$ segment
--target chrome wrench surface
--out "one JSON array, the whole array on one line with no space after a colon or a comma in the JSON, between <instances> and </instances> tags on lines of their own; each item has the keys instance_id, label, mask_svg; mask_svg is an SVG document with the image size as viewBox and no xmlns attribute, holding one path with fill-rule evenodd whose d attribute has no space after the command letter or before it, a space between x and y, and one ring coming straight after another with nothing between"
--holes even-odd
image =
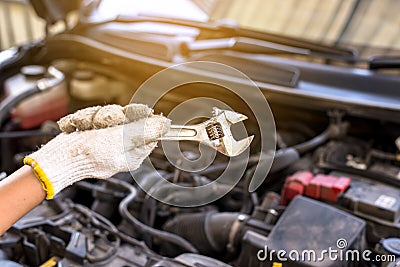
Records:
<instances>
[{"instance_id":1,"label":"chrome wrench surface","mask_svg":"<svg viewBox=\"0 0 400 267\"><path fill-rule=\"evenodd\" d=\"M178 140L195 141L206 145L213 148L224 155L231 157L239 155L248 148L254 137L253 135L238 141L234 139L230 127L234 124L247 119L247 116L230 110L222 110L217 108L213 108L213 116L205 122L194 125L172 125L169 131L161 138L158 140Z\"/></svg>"}]
</instances>

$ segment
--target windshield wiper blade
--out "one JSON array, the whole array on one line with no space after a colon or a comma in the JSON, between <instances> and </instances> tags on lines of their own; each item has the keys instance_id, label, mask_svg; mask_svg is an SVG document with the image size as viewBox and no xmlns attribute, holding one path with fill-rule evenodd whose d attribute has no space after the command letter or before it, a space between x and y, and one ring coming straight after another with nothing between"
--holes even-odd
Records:
<instances>
[{"instance_id":1,"label":"windshield wiper blade","mask_svg":"<svg viewBox=\"0 0 400 267\"><path fill-rule=\"evenodd\" d=\"M260 40L243 37L234 37L230 38L223 38L203 40L199 40L185 43L184 48L189 52L197 52L213 50L231 50L248 53L262 54L283 53L288 53L302 55L310 55L310 50L274 43Z\"/></svg>"},{"instance_id":2,"label":"windshield wiper blade","mask_svg":"<svg viewBox=\"0 0 400 267\"><path fill-rule=\"evenodd\" d=\"M387 69L400 69L400 56L377 56L370 58L368 61L370 70Z\"/></svg>"},{"instance_id":3,"label":"windshield wiper blade","mask_svg":"<svg viewBox=\"0 0 400 267\"><path fill-rule=\"evenodd\" d=\"M306 40L299 38L289 37L271 33L267 33L253 30L249 30L241 28L231 27L229 26L225 29L228 31L232 31L231 35L241 36L265 41L300 48L310 50L312 56L313 55L331 59L342 60L353 62L357 61L358 53L356 49L347 47L333 46L327 45L320 43Z\"/></svg>"}]
</instances>

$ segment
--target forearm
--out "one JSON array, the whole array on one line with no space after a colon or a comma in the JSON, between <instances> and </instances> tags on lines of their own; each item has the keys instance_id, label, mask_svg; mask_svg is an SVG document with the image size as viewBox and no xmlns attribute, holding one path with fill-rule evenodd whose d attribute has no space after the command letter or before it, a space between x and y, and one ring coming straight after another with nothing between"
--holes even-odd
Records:
<instances>
[{"instance_id":1,"label":"forearm","mask_svg":"<svg viewBox=\"0 0 400 267\"><path fill-rule=\"evenodd\" d=\"M0 182L0 235L2 234L17 221L32 209L44 200L46 195L41 184L34 174L30 166L24 166Z\"/></svg>"}]
</instances>

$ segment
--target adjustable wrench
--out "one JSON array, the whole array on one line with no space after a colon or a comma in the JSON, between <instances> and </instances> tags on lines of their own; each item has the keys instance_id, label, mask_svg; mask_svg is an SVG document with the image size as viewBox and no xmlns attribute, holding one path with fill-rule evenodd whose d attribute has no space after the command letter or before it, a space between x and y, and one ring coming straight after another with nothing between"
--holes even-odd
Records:
<instances>
[{"instance_id":1,"label":"adjustable wrench","mask_svg":"<svg viewBox=\"0 0 400 267\"><path fill-rule=\"evenodd\" d=\"M236 156L240 154L248 148L254 137L253 135L238 141L234 139L230 127L234 124L247 119L247 116L239 113L228 110L222 110L215 107L213 109L213 116L205 122L195 125L187 125L183 126L179 125L172 125L169 131L162 137L158 140L183 140L200 142L220 152L221 153L230 157Z\"/></svg>"}]
</instances>

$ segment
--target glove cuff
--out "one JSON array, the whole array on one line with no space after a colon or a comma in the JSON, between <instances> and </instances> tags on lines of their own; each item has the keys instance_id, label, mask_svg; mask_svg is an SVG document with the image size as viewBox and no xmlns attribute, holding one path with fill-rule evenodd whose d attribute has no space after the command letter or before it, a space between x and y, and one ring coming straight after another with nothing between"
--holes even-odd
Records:
<instances>
[{"instance_id":1,"label":"glove cuff","mask_svg":"<svg viewBox=\"0 0 400 267\"><path fill-rule=\"evenodd\" d=\"M91 174L95 168L94 164L87 159L88 155L78 149L84 146L79 142L80 136L76 134L67 135L61 134L37 151L29 155L24 158L24 164L32 167L34 173L41 183L43 188L46 193L46 199L51 199L59 192L68 186L80 180L91 177ZM76 151L72 151L63 152L62 147L70 148L74 146Z\"/></svg>"},{"instance_id":2,"label":"glove cuff","mask_svg":"<svg viewBox=\"0 0 400 267\"><path fill-rule=\"evenodd\" d=\"M65 188L73 184L78 181L88 178L104 178L102 177L96 177L92 175L95 171L95 167L94 165L83 160L67 161L64 162L65 165L59 166L57 167L39 157L34 153L24 158L24 164L31 166L35 175L41 183L43 189L46 193L46 199L48 200L53 199L53 197ZM112 175L111 173L107 178Z\"/></svg>"},{"instance_id":3,"label":"glove cuff","mask_svg":"<svg viewBox=\"0 0 400 267\"><path fill-rule=\"evenodd\" d=\"M41 184L43 189L46 193L46 199L48 200L53 198L55 194L54 192L54 188L51 182L43 170L36 161L33 158L26 156L23 161L25 165L27 165L31 166L36 177L37 177Z\"/></svg>"}]
</instances>

